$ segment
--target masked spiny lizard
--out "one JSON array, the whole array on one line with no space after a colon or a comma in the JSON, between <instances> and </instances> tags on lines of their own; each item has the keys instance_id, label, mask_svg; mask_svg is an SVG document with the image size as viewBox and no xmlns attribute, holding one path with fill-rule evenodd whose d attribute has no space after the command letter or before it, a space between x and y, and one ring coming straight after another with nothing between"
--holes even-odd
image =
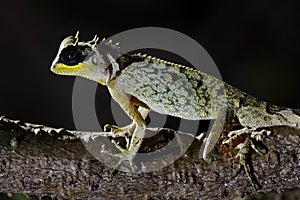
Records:
<instances>
[{"instance_id":1,"label":"masked spiny lizard","mask_svg":"<svg viewBox=\"0 0 300 200\"><path fill-rule=\"evenodd\" d=\"M207 138L203 154L204 160L211 160L238 147L239 151L236 156L240 161L239 169L244 168L254 188L259 187L250 171L249 165L246 161L250 147L255 148L252 142L251 134L258 128L274 126L288 126L300 128L300 110L285 108L269 104L237 89L212 76L191 68L157 59L150 56L138 54L130 55L118 52L118 46L106 41L98 41L97 35L93 40L86 42L80 42L77 33L75 37L69 36L62 41L57 55L51 67L52 72L63 75L81 76L107 86L112 97L121 107L133 121L131 125L121 128L111 125L106 125L105 129L111 129L116 133L131 132L135 126L130 144L123 151L119 164L127 159L131 164L141 144L146 125L145 120L150 110L160 113L190 120L216 119ZM242 130L232 131L235 125L243 126ZM135 166L131 166L133 171Z\"/></svg>"}]
</instances>

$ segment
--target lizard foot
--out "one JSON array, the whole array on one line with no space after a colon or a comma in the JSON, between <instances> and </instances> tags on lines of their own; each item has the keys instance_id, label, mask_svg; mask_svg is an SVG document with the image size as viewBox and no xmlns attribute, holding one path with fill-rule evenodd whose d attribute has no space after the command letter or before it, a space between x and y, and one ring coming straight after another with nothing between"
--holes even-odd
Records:
<instances>
[{"instance_id":1,"label":"lizard foot","mask_svg":"<svg viewBox=\"0 0 300 200\"><path fill-rule=\"evenodd\" d=\"M105 150L101 152L104 153L114 157L118 157L119 161L114 165L113 169L110 174L111 178L124 162L124 161L128 161L132 173L135 173L137 168L134 163L134 159L142 143L145 132L145 129L138 126L135 129L133 134L131 138L125 137L126 143L126 148L122 148L115 140L112 140L112 142L117 148L120 152L121 153L112 153Z\"/></svg>"},{"instance_id":2,"label":"lizard foot","mask_svg":"<svg viewBox=\"0 0 300 200\"><path fill-rule=\"evenodd\" d=\"M247 140L252 140L248 138L244 143L245 146L241 148L238 152L232 159L239 159L239 164L238 168L232 175L232 176L228 179L231 180L237 176L241 171L243 169L245 170L246 174L249 179L252 186L255 191L256 191L261 188L261 186L257 181L255 176L254 175L249 163L249 154L250 146L246 143L253 143Z\"/></svg>"},{"instance_id":3,"label":"lizard foot","mask_svg":"<svg viewBox=\"0 0 300 200\"><path fill-rule=\"evenodd\" d=\"M237 154L232 158L230 159L239 159L239 164L238 168L229 179L229 181L236 177L241 171L243 169L245 170L246 174L249 179L251 184L255 191L256 191L261 188L260 184L257 182L256 178L253 173L250 166L250 149L252 149L256 151L259 155L263 155L265 154L258 150L253 142L251 136L250 138L249 131L253 132L253 130L246 128L236 131L232 131L233 136L227 140L223 142L223 145L231 146L233 142L233 144L239 144L235 147L239 149ZM242 140L244 142L239 142Z\"/></svg>"},{"instance_id":4,"label":"lizard foot","mask_svg":"<svg viewBox=\"0 0 300 200\"><path fill-rule=\"evenodd\" d=\"M129 166L132 173L135 173L137 168L135 164L134 163L134 159L141 145L142 141L143 140L139 139L133 138L134 141L135 139L134 143L130 142L130 145L126 145L129 146L127 149L125 149L119 146L114 140L112 141L115 145L121 152L116 154L111 154L112 156L120 158L116 165L113 167L113 169L110 174L111 177L114 176L114 175L118 169L123 163L123 162L127 161L129 162ZM127 141L129 142L128 139Z\"/></svg>"},{"instance_id":5,"label":"lizard foot","mask_svg":"<svg viewBox=\"0 0 300 200\"><path fill-rule=\"evenodd\" d=\"M132 135L131 134L135 128L136 125L135 122L132 122L132 123L124 127L119 127L115 125L106 124L104 127L104 131L106 132L111 131L115 134L118 135L126 136L128 134Z\"/></svg>"}]
</instances>

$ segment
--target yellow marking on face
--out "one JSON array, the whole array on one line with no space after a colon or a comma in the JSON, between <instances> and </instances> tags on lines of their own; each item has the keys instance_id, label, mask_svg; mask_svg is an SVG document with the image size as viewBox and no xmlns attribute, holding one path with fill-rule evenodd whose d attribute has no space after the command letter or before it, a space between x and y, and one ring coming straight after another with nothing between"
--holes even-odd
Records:
<instances>
[{"instance_id":1,"label":"yellow marking on face","mask_svg":"<svg viewBox=\"0 0 300 200\"><path fill-rule=\"evenodd\" d=\"M90 72L91 70L92 72L92 67L88 65L81 63L78 64L73 66L69 66L61 63L57 63L52 67L52 71L57 74L67 74L78 75L82 75Z\"/></svg>"}]
</instances>

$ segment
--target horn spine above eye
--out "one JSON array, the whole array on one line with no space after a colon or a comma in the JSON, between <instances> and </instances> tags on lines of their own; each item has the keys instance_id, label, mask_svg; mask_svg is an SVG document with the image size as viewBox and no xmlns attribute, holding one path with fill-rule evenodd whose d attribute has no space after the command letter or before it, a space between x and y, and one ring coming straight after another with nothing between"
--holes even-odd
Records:
<instances>
[{"instance_id":1,"label":"horn spine above eye","mask_svg":"<svg viewBox=\"0 0 300 200\"><path fill-rule=\"evenodd\" d=\"M76 39L74 45L75 46L77 46L79 41L79 31L77 31L75 37L74 38Z\"/></svg>"}]
</instances>

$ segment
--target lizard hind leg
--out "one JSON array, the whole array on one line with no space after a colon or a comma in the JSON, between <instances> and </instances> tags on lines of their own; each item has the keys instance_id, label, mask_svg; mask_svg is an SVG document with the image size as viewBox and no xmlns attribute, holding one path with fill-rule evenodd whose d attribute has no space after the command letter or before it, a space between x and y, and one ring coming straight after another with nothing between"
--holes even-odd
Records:
<instances>
[{"instance_id":1,"label":"lizard hind leg","mask_svg":"<svg viewBox=\"0 0 300 200\"><path fill-rule=\"evenodd\" d=\"M260 185L257 181L256 178L253 173L251 166L250 152L253 148L258 154L263 155L263 153L259 150L258 150L253 142L253 140L251 137L251 133L253 130L246 127L244 127L244 128L230 132L229 135L230 138L223 142L222 151L225 153L229 152L234 149L238 148L238 152L237 153L232 159L238 159L239 161L238 169L233 173L229 180L231 180L237 176L241 171L243 169L244 169L246 174L249 179L251 184L255 191L262 187Z\"/></svg>"},{"instance_id":2,"label":"lizard hind leg","mask_svg":"<svg viewBox=\"0 0 300 200\"><path fill-rule=\"evenodd\" d=\"M213 125L209 128L209 132L204 140L203 144L200 151L200 157L204 159L205 161L210 162L216 160L221 156L222 152L219 150L222 145L222 141L223 141L228 137L228 133L229 133L233 126L233 122L235 119L233 112L230 110L225 108L225 109L220 110L217 115L216 120L211 124Z\"/></svg>"},{"instance_id":3,"label":"lizard hind leg","mask_svg":"<svg viewBox=\"0 0 300 200\"><path fill-rule=\"evenodd\" d=\"M231 110L226 110L224 109L219 112L215 121L213 124L204 144L204 149L202 152L204 159L209 162L215 160L223 155L233 151L234 149L238 149L238 153L231 159L239 159L239 167L230 178L231 181L244 167L246 174L250 180L251 184L255 190L259 189L260 185L258 184L250 166L251 166L249 161L250 157L250 150L252 149L261 155L262 154L255 146L252 140L252 135L257 139L261 136L264 131L257 132L255 128L251 129L240 124L239 120ZM238 127L240 129L234 130L231 129Z\"/></svg>"}]
</instances>

